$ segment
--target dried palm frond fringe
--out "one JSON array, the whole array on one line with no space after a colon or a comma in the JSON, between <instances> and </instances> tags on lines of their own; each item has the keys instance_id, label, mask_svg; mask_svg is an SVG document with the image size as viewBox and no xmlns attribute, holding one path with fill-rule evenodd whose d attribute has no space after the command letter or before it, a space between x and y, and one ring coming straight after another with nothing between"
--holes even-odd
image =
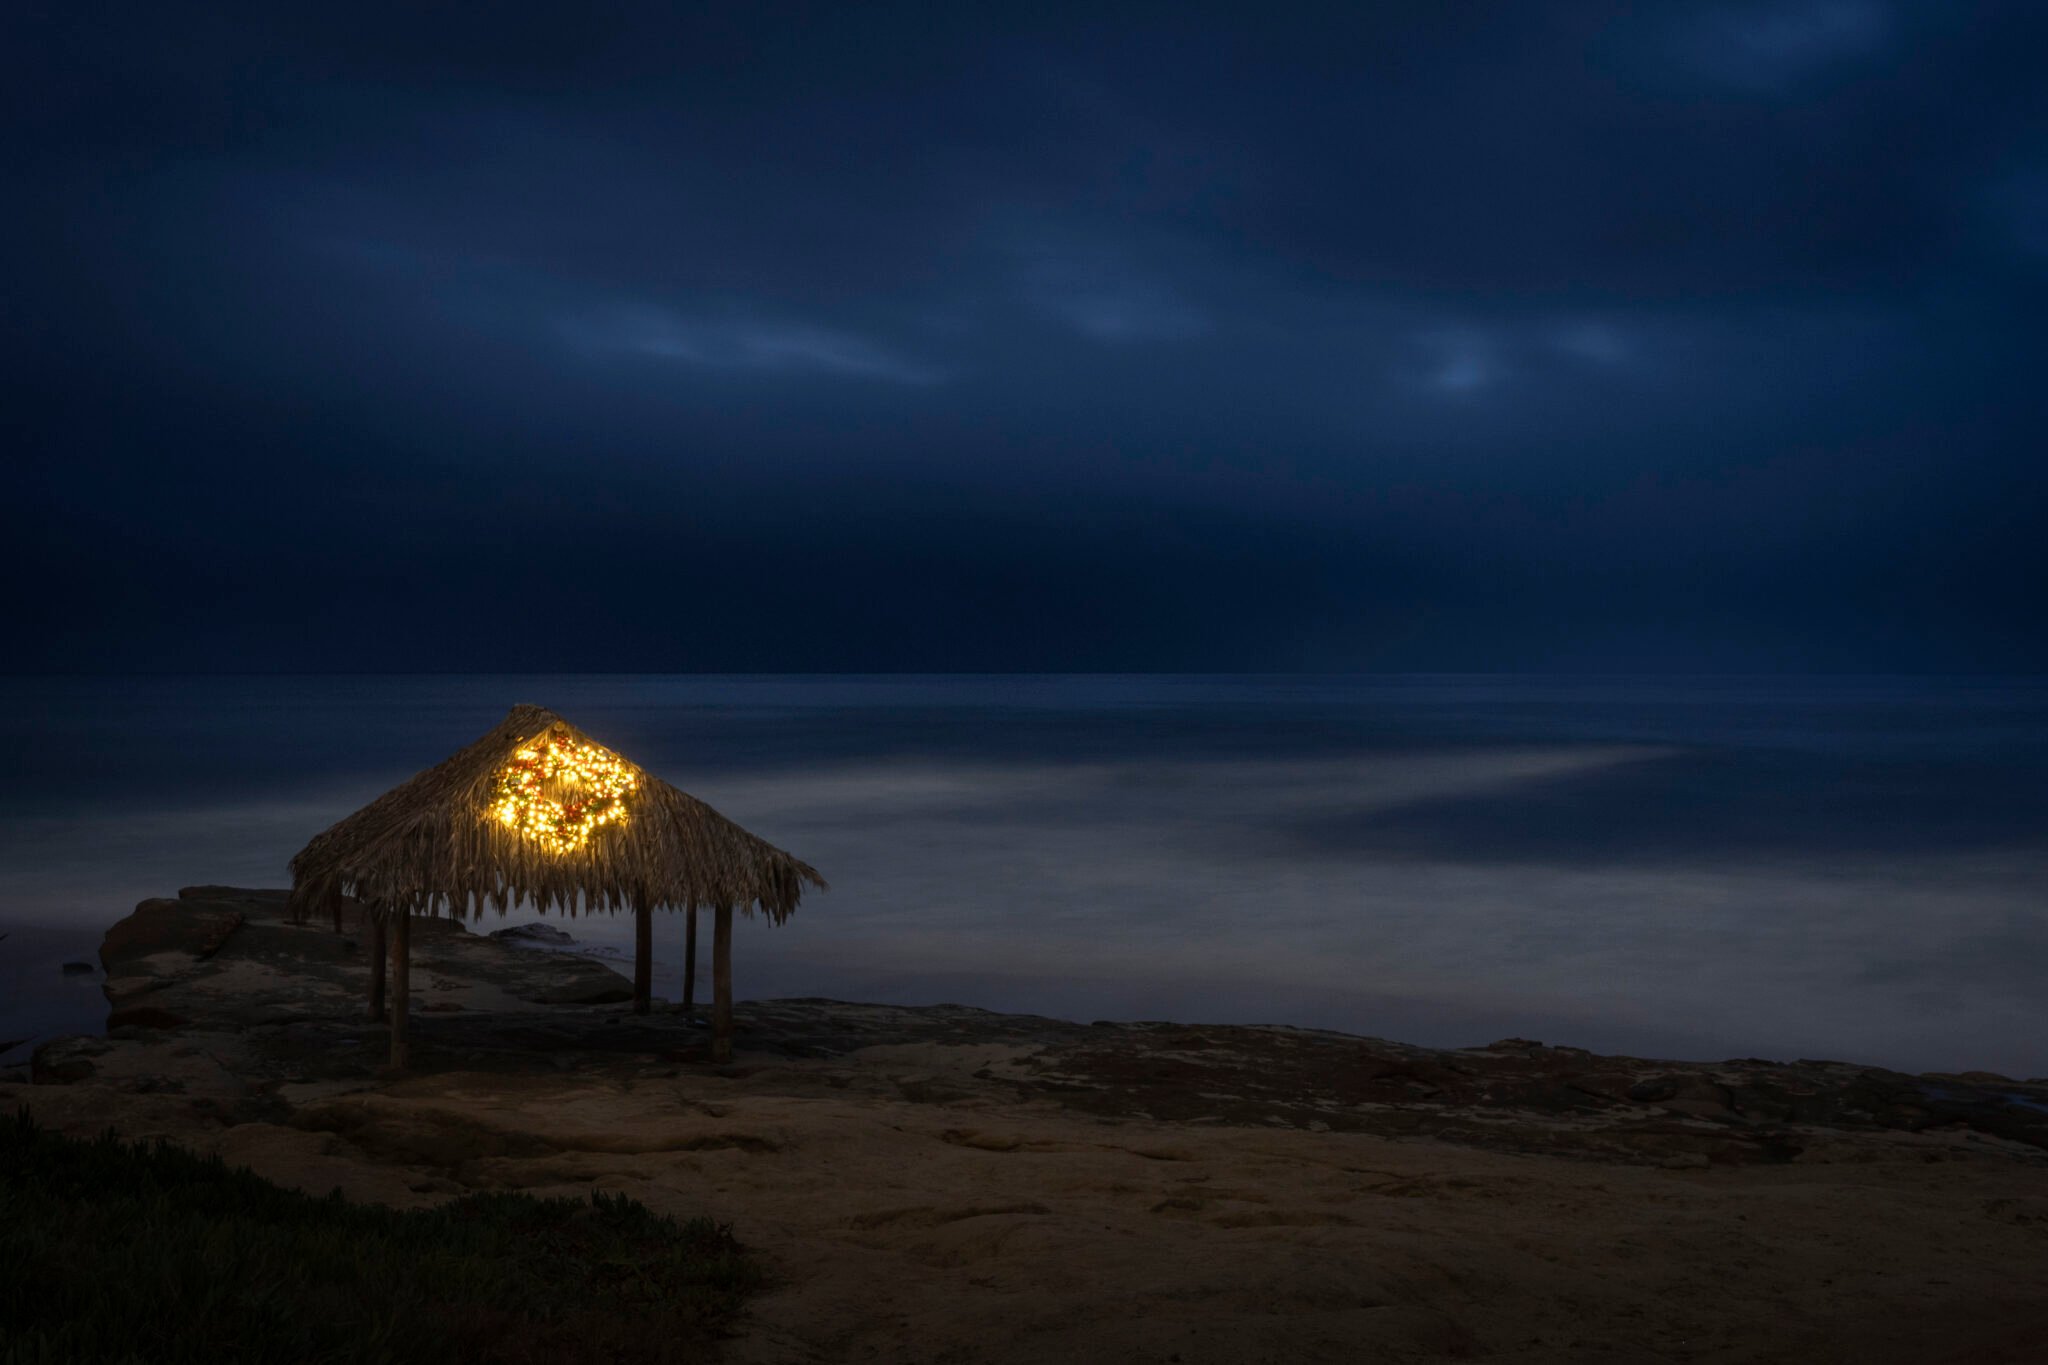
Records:
<instances>
[{"instance_id":1,"label":"dried palm frond fringe","mask_svg":"<svg viewBox=\"0 0 2048 1365\"><path fill-rule=\"evenodd\" d=\"M497 775L524 749L553 735L591 746L597 743L549 709L519 704L496 728L434 767L423 771L313 838L291 861L293 912L301 918L329 909L340 896L353 896L376 914L478 916L490 905L503 915L514 902L526 901L542 913L653 908L729 907L762 912L778 925L796 909L805 886L826 889L817 870L734 824L708 805L619 758L636 779L624 820L595 829L578 849L558 852L491 817Z\"/></svg>"}]
</instances>

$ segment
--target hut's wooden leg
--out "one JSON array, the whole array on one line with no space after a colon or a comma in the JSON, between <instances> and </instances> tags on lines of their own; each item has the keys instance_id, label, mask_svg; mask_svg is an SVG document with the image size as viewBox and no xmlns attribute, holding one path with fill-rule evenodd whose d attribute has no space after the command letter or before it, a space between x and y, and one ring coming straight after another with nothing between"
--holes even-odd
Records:
<instances>
[{"instance_id":1,"label":"hut's wooden leg","mask_svg":"<svg viewBox=\"0 0 2048 1365\"><path fill-rule=\"evenodd\" d=\"M381 1021L384 1016L386 1000L386 984L389 959L386 922L381 916L372 920L371 939L371 974L368 1011L370 1020Z\"/></svg>"},{"instance_id":2,"label":"hut's wooden leg","mask_svg":"<svg viewBox=\"0 0 2048 1365\"><path fill-rule=\"evenodd\" d=\"M684 976L682 1006L686 1016L694 1011L694 993L696 974L698 911L696 905L691 905L687 912Z\"/></svg>"},{"instance_id":3,"label":"hut's wooden leg","mask_svg":"<svg viewBox=\"0 0 2048 1365\"><path fill-rule=\"evenodd\" d=\"M393 948L393 994L391 1002L390 1065L397 1070L408 1066L407 1022L409 1011L409 958L410 914L404 911L397 911L392 936Z\"/></svg>"},{"instance_id":4,"label":"hut's wooden leg","mask_svg":"<svg viewBox=\"0 0 2048 1365\"><path fill-rule=\"evenodd\" d=\"M712 1061L721 1064L730 1062L732 1051L732 989L731 964L732 906L721 906L716 911L713 941L714 1000Z\"/></svg>"},{"instance_id":5,"label":"hut's wooden leg","mask_svg":"<svg viewBox=\"0 0 2048 1365\"><path fill-rule=\"evenodd\" d=\"M633 1011L637 1014L646 1014L650 1011L652 970L651 954L652 938L652 921L651 906L642 897L635 902L635 958Z\"/></svg>"}]
</instances>

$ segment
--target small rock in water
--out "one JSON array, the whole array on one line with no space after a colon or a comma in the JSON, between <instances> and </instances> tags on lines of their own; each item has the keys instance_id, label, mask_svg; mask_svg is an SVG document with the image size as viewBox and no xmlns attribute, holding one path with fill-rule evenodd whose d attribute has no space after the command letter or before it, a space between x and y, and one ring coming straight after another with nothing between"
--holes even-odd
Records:
<instances>
[{"instance_id":1,"label":"small rock in water","mask_svg":"<svg viewBox=\"0 0 2048 1365\"><path fill-rule=\"evenodd\" d=\"M62 964L62 973L67 976L93 973L96 969L89 962L79 961L71 961Z\"/></svg>"},{"instance_id":2,"label":"small rock in water","mask_svg":"<svg viewBox=\"0 0 2048 1365\"><path fill-rule=\"evenodd\" d=\"M558 944L569 944L575 942L571 935L550 925L536 922L494 931L489 936L495 939Z\"/></svg>"}]
</instances>

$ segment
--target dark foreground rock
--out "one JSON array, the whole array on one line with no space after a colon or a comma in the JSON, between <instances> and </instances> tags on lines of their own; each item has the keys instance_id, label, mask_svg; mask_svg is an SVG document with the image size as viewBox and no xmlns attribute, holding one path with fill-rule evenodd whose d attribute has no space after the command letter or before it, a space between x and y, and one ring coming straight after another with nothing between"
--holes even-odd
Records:
<instances>
[{"instance_id":1,"label":"dark foreground rock","mask_svg":"<svg viewBox=\"0 0 2048 1365\"><path fill-rule=\"evenodd\" d=\"M895 1101L935 1105L988 1100L1038 1102L1105 1118L1144 1118L1175 1123L1365 1133L1507 1151L1670 1166L1793 1163L1824 1139L1929 1136L1933 1153L1962 1142L2020 1160L2048 1160L2048 1084L1986 1075L1916 1076L1832 1061L1687 1063L1609 1056L1517 1039L1449 1051L1316 1030L1145 1022L1085 1024L950 1005L911 1008L795 998L738 1005L738 1073L776 1066L789 1094L864 1092ZM37 1051L32 1074L43 1084L95 1078L141 1092L185 1094L229 1117L283 1119L300 1103L373 1084L383 1071L385 1026L365 1017L368 938L353 906L342 925L290 923L281 892L198 886L143 905L109 931L102 952L110 1010L108 1037L60 1040ZM629 1013L627 981L602 964L560 953L531 953L443 918L415 921L413 1074L537 1072L654 1078L708 1065L706 1028L664 1005L645 1017ZM874 1051L934 1045L1002 1054L972 1068L860 1066Z\"/></svg>"}]
</instances>

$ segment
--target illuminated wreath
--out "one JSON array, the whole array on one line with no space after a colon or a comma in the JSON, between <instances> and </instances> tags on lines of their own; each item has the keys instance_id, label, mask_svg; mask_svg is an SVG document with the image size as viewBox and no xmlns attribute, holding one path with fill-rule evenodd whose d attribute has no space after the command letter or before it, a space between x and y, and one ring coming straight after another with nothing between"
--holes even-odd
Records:
<instances>
[{"instance_id":1,"label":"illuminated wreath","mask_svg":"<svg viewBox=\"0 0 2048 1365\"><path fill-rule=\"evenodd\" d=\"M599 827L628 820L626 797L638 786L635 774L617 755L560 731L542 737L515 752L512 759L494 775L490 818L557 855L581 851Z\"/></svg>"}]
</instances>

